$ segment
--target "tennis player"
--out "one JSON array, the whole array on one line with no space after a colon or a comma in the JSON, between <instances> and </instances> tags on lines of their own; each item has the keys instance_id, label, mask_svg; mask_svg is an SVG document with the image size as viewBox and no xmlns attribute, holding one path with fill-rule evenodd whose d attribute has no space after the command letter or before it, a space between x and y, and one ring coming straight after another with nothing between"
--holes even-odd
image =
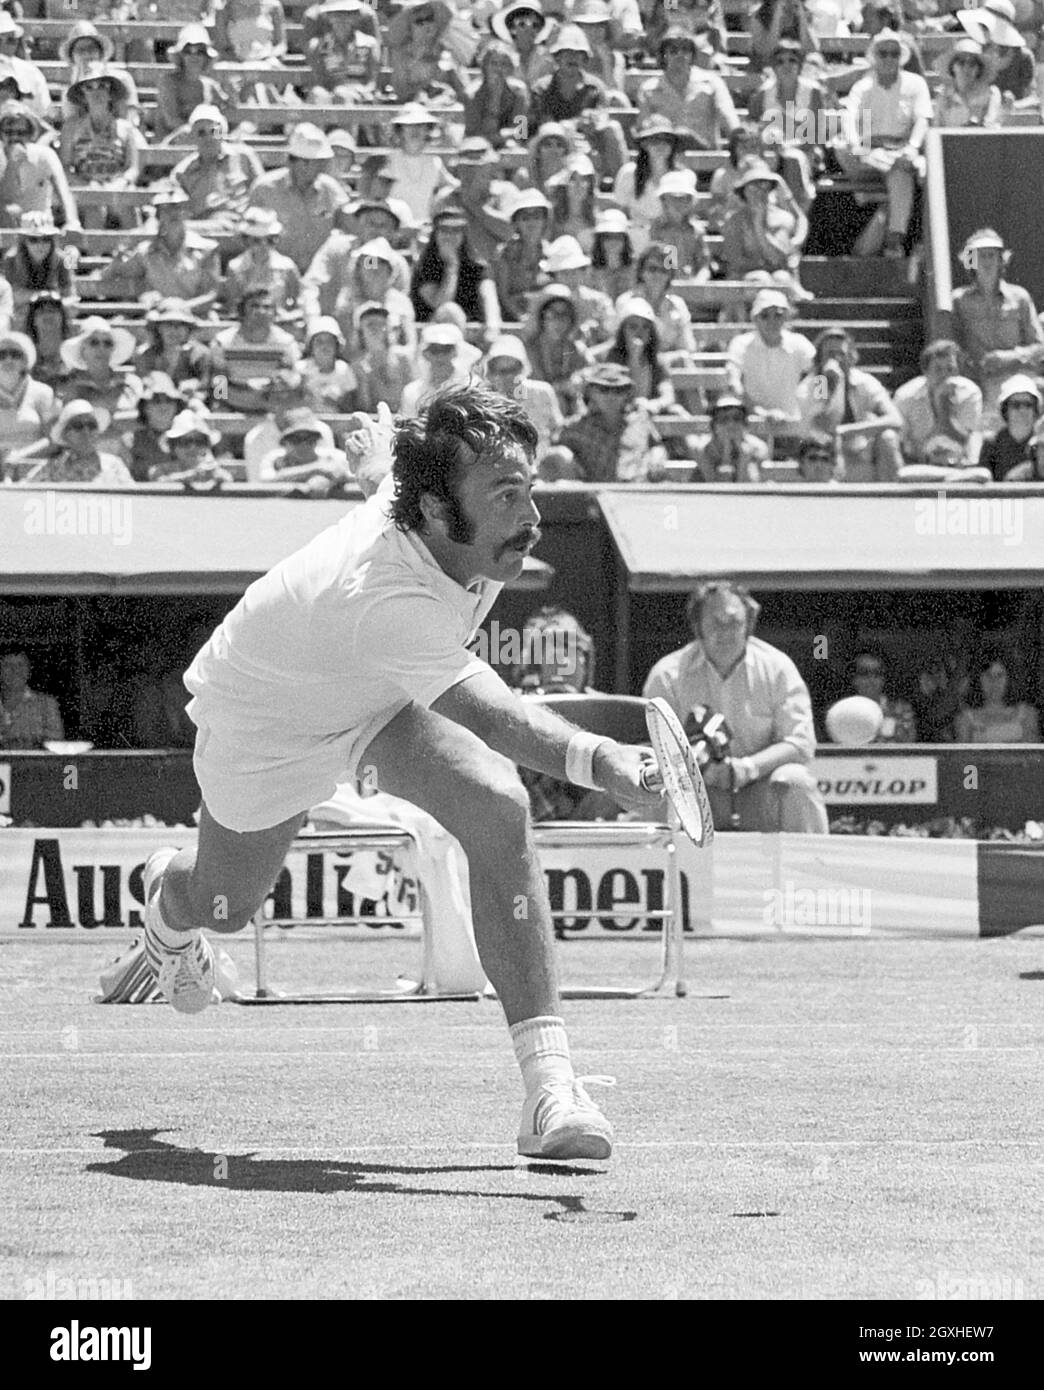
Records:
<instances>
[{"instance_id":1,"label":"tennis player","mask_svg":"<svg viewBox=\"0 0 1044 1390\"><path fill-rule=\"evenodd\" d=\"M662 784L649 752L581 732L548 710L515 695L490 667L467 650L504 583L518 576L541 534L532 492L536 432L520 404L476 384L442 391L421 417L394 428L387 412L352 441L354 453L394 457L390 475L369 500L253 584L196 657L185 677L196 734L194 764L203 797L196 849L158 850L145 865L146 948L163 996L181 1013L198 1013L210 1003L214 986L214 953L201 928L229 934L245 928L264 901L310 808L329 797L337 783L354 777L425 809L458 839L467 854L476 941L481 961L506 1014L526 1093L518 1142L520 1154L551 1159L608 1158L612 1147L612 1127L574 1076L558 992L549 902L532 835L529 801L515 764L605 792L621 804L647 814L662 814Z\"/></svg>"}]
</instances>

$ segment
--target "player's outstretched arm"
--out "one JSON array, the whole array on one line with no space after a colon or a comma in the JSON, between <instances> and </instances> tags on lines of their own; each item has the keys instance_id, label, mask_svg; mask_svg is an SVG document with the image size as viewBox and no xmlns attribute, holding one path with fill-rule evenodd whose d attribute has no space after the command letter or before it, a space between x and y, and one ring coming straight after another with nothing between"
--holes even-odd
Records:
<instances>
[{"instance_id":1,"label":"player's outstretched arm","mask_svg":"<svg viewBox=\"0 0 1044 1390\"><path fill-rule=\"evenodd\" d=\"M433 704L432 709L466 727L510 761L561 780L568 780L565 755L577 728L541 704L520 697L490 668L451 687ZM662 795L656 764L646 778L652 782L653 790L643 788L640 778L651 757L650 751L606 739L595 754L592 768L594 784L626 808L658 815L662 813Z\"/></svg>"}]
</instances>

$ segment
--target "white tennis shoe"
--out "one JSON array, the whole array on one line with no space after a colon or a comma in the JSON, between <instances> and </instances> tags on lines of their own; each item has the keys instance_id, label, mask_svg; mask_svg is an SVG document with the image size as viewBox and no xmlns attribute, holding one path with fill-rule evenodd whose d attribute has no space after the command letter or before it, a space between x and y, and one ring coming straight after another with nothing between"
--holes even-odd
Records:
<instances>
[{"instance_id":1,"label":"white tennis shoe","mask_svg":"<svg viewBox=\"0 0 1044 1390\"><path fill-rule=\"evenodd\" d=\"M544 1085L525 1100L518 1140L518 1151L521 1156L558 1160L589 1159L608 1159L612 1154L613 1134L612 1126L585 1090L583 1082L613 1085L615 1079L607 1077L582 1077L568 1084Z\"/></svg>"},{"instance_id":2,"label":"white tennis shoe","mask_svg":"<svg viewBox=\"0 0 1044 1390\"><path fill-rule=\"evenodd\" d=\"M159 909L160 887L163 873L178 850L166 848L155 851L146 862L143 874L145 897L144 949L160 992L177 1012L196 1015L206 1009L215 995L214 953L208 941L199 929L186 933L186 945L173 949L158 938L155 928L162 920Z\"/></svg>"}]
</instances>

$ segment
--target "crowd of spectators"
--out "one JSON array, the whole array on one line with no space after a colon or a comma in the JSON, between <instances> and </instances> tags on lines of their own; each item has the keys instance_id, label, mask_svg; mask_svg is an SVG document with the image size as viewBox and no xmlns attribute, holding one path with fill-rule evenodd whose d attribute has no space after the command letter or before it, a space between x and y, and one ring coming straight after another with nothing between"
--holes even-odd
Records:
<instances>
[{"instance_id":1,"label":"crowd of spectators","mask_svg":"<svg viewBox=\"0 0 1044 1390\"><path fill-rule=\"evenodd\" d=\"M944 0L764 0L748 9L711 0L378 0L325 0L307 7L287 0L83 0L60 36L35 20L70 19L67 0L4 0L0 15L0 469L3 481L218 487L233 481L303 483L318 493L350 482L342 417L386 403L396 413L415 414L437 386L476 375L525 399L538 428L543 481L839 482L1044 479L1044 330L1029 293L1010 279L1004 235L983 227L963 247L968 283L956 291L951 334L924 349L921 375L890 393L879 365L861 367L852 325L824 323L817 334L792 326L812 296L802 282L802 255L824 179L849 190L864 219L853 252L917 262L925 135L932 124L997 128L1037 107L1038 0L990 0L960 11ZM721 281L730 293L686 295Z\"/></svg>"}]
</instances>

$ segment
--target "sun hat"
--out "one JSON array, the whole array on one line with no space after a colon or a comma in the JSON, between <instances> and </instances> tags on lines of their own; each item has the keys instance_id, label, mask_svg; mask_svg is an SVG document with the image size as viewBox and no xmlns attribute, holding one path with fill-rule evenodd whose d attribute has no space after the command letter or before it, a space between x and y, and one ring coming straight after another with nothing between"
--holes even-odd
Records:
<instances>
[{"instance_id":1,"label":"sun hat","mask_svg":"<svg viewBox=\"0 0 1044 1390\"><path fill-rule=\"evenodd\" d=\"M353 261L357 263L360 259L365 258L382 261L394 268L397 260L396 253L386 238L382 236L374 238L360 246L353 254Z\"/></svg>"},{"instance_id":2,"label":"sun hat","mask_svg":"<svg viewBox=\"0 0 1044 1390\"><path fill-rule=\"evenodd\" d=\"M65 94L69 101L78 106L83 104L85 85L103 82L108 86L114 100L128 102L135 94L129 75L120 69L110 67L103 62L89 64L77 80L68 86Z\"/></svg>"},{"instance_id":3,"label":"sun hat","mask_svg":"<svg viewBox=\"0 0 1044 1390\"><path fill-rule=\"evenodd\" d=\"M583 384L604 389L623 390L633 390L633 380L627 368L620 363L602 362L586 370L582 375Z\"/></svg>"},{"instance_id":4,"label":"sun hat","mask_svg":"<svg viewBox=\"0 0 1044 1390\"><path fill-rule=\"evenodd\" d=\"M575 237L568 235L562 235L550 243L546 256L541 263L541 269L549 275L554 276L561 272L577 269L583 269L591 266L591 260Z\"/></svg>"},{"instance_id":5,"label":"sun hat","mask_svg":"<svg viewBox=\"0 0 1044 1390\"><path fill-rule=\"evenodd\" d=\"M779 308L790 314L791 310L790 301L782 291L774 289L763 289L758 292L754 299L751 307L750 316L752 320L767 310L773 308Z\"/></svg>"},{"instance_id":6,"label":"sun hat","mask_svg":"<svg viewBox=\"0 0 1044 1390\"><path fill-rule=\"evenodd\" d=\"M987 227L977 230L966 240L961 253L962 258L969 253L977 250L992 249L1007 250L1006 244L1002 236L992 228Z\"/></svg>"},{"instance_id":7,"label":"sun hat","mask_svg":"<svg viewBox=\"0 0 1044 1390\"><path fill-rule=\"evenodd\" d=\"M305 338L306 352L316 337L321 334L326 334L335 338L340 346L344 347L345 337L338 322L333 316L323 316L318 318L308 326Z\"/></svg>"},{"instance_id":8,"label":"sun hat","mask_svg":"<svg viewBox=\"0 0 1044 1390\"><path fill-rule=\"evenodd\" d=\"M494 341L488 349L486 355L487 368L490 363L498 359L508 359L518 363L527 374L531 368L527 352L520 338L514 335L503 335Z\"/></svg>"},{"instance_id":9,"label":"sun hat","mask_svg":"<svg viewBox=\"0 0 1044 1390\"><path fill-rule=\"evenodd\" d=\"M291 128L286 147L288 157L319 160L333 160L334 150L324 132L315 124L308 122L295 123Z\"/></svg>"},{"instance_id":10,"label":"sun hat","mask_svg":"<svg viewBox=\"0 0 1044 1390\"><path fill-rule=\"evenodd\" d=\"M1012 0L984 0L978 8L958 10L956 17L962 28L981 42L988 40L1002 47L1023 47L1022 37L1015 24L1016 12Z\"/></svg>"},{"instance_id":11,"label":"sun hat","mask_svg":"<svg viewBox=\"0 0 1044 1390\"><path fill-rule=\"evenodd\" d=\"M21 78L12 58L6 55L0 55L0 85L11 83L15 86L18 99L29 98L32 94L21 85Z\"/></svg>"},{"instance_id":12,"label":"sun hat","mask_svg":"<svg viewBox=\"0 0 1044 1390\"><path fill-rule=\"evenodd\" d=\"M73 420L86 416L94 418L98 424L100 433L104 433L108 428L111 418L110 413L103 407L94 405L88 400L78 398L70 401L63 407L51 431L51 441L57 445L63 442L66 429Z\"/></svg>"},{"instance_id":13,"label":"sun hat","mask_svg":"<svg viewBox=\"0 0 1044 1390\"><path fill-rule=\"evenodd\" d=\"M594 165L589 156L581 152L577 152L569 157L565 166L546 181L548 187L555 187L568 185L574 178L586 178L597 179L597 172Z\"/></svg>"},{"instance_id":14,"label":"sun hat","mask_svg":"<svg viewBox=\"0 0 1044 1390\"><path fill-rule=\"evenodd\" d=\"M343 13L356 13L363 9L362 0L323 0L318 9L318 13L322 14Z\"/></svg>"},{"instance_id":15,"label":"sun hat","mask_svg":"<svg viewBox=\"0 0 1044 1390\"><path fill-rule=\"evenodd\" d=\"M275 237L282 233L283 226L274 210L257 206L250 206L243 213L238 230L240 235L255 239Z\"/></svg>"},{"instance_id":16,"label":"sun hat","mask_svg":"<svg viewBox=\"0 0 1044 1390\"><path fill-rule=\"evenodd\" d=\"M741 410L745 418L748 414L748 408L742 399L733 395L723 394L716 398L708 411L712 419L716 414L728 409Z\"/></svg>"},{"instance_id":17,"label":"sun hat","mask_svg":"<svg viewBox=\"0 0 1044 1390\"><path fill-rule=\"evenodd\" d=\"M637 126L634 132L634 139L636 143L643 140L663 138L669 138L676 142L680 139L680 133L672 121L664 115L655 113L649 116Z\"/></svg>"},{"instance_id":18,"label":"sun hat","mask_svg":"<svg viewBox=\"0 0 1044 1390\"><path fill-rule=\"evenodd\" d=\"M610 23L612 17L610 7L605 0L575 0L571 17L571 21L573 25Z\"/></svg>"},{"instance_id":19,"label":"sun hat","mask_svg":"<svg viewBox=\"0 0 1044 1390\"><path fill-rule=\"evenodd\" d=\"M512 16L525 12L532 13L542 20L542 26L536 36L536 43L542 43L553 30L553 21L543 13L541 0L516 0L490 18L490 28L496 36L510 44L512 40L509 25Z\"/></svg>"},{"instance_id":20,"label":"sun hat","mask_svg":"<svg viewBox=\"0 0 1044 1390\"><path fill-rule=\"evenodd\" d=\"M433 230L442 227L460 227L467 228L469 224L467 216L458 206L450 205L442 207L433 217L432 222Z\"/></svg>"},{"instance_id":21,"label":"sun hat","mask_svg":"<svg viewBox=\"0 0 1044 1390\"><path fill-rule=\"evenodd\" d=\"M777 173L770 168L767 164L759 162L751 162L733 185L733 191L739 193L749 185L753 183L766 183L779 187L783 187L783 181Z\"/></svg>"},{"instance_id":22,"label":"sun hat","mask_svg":"<svg viewBox=\"0 0 1044 1390\"><path fill-rule=\"evenodd\" d=\"M220 443L221 435L215 430L207 417L196 410L187 409L178 413L164 437L168 443L173 444L180 440L197 435L205 437L212 447Z\"/></svg>"},{"instance_id":23,"label":"sun hat","mask_svg":"<svg viewBox=\"0 0 1044 1390\"><path fill-rule=\"evenodd\" d=\"M1006 380L998 393L998 408L1003 414L1003 406L1014 397L1021 395L1031 396L1034 400L1038 411L1044 407L1044 400L1036 382L1030 376L1023 374L1016 374Z\"/></svg>"},{"instance_id":24,"label":"sun hat","mask_svg":"<svg viewBox=\"0 0 1044 1390\"><path fill-rule=\"evenodd\" d=\"M325 137L335 156L338 150L348 151L354 154L357 150L357 144L351 132L343 128L336 128L326 133Z\"/></svg>"},{"instance_id":25,"label":"sun hat","mask_svg":"<svg viewBox=\"0 0 1044 1390\"><path fill-rule=\"evenodd\" d=\"M187 300L176 297L164 297L146 312L146 322L154 324L165 323L179 323L194 327L199 326L199 322Z\"/></svg>"},{"instance_id":26,"label":"sun hat","mask_svg":"<svg viewBox=\"0 0 1044 1390\"><path fill-rule=\"evenodd\" d=\"M151 205L152 209L157 211L161 208L168 207L186 207L191 201L188 194L180 185L174 187L158 190L154 196Z\"/></svg>"},{"instance_id":27,"label":"sun hat","mask_svg":"<svg viewBox=\"0 0 1044 1390\"><path fill-rule=\"evenodd\" d=\"M24 102L9 98L0 103L0 124L9 119L15 119L29 122L33 128L33 140L38 140L52 129Z\"/></svg>"},{"instance_id":28,"label":"sun hat","mask_svg":"<svg viewBox=\"0 0 1044 1390\"><path fill-rule=\"evenodd\" d=\"M12 14L8 10L0 11L0 37L12 36L16 38L20 38L24 36L24 31L23 27L19 25Z\"/></svg>"},{"instance_id":29,"label":"sun hat","mask_svg":"<svg viewBox=\"0 0 1044 1390\"><path fill-rule=\"evenodd\" d=\"M464 345L464 336L458 325L454 323L441 322L425 324L421 331L421 350L423 351L430 347L451 347L456 351Z\"/></svg>"},{"instance_id":30,"label":"sun hat","mask_svg":"<svg viewBox=\"0 0 1044 1390\"><path fill-rule=\"evenodd\" d=\"M539 189L533 188L520 189L512 199L508 209L509 219L513 219L518 213L528 210L541 210L550 215L551 211L551 203Z\"/></svg>"},{"instance_id":31,"label":"sun hat","mask_svg":"<svg viewBox=\"0 0 1044 1390\"><path fill-rule=\"evenodd\" d=\"M697 180L695 171L691 169L669 170L661 177L657 187L657 196L661 198L665 196L689 196L695 198L698 192Z\"/></svg>"},{"instance_id":32,"label":"sun hat","mask_svg":"<svg viewBox=\"0 0 1044 1390\"><path fill-rule=\"evenodd\" d=\"M27 370L31 373L37 359L37 351L32 341L27 335L11 330L0 332L0 348L6 345L15 347L25 356L27 364Z\"/></svg>"},{"instance_id":33,"label":"sun hat","mask_svg":"<svg viewBox=\"0 0 1044 1390\"><path fill-rule=\"evenodd\" d=\"M386 199L370 198L363 198L351 205L350 211L353 216L368 211L382 212L390 215L398 225L402 226L402 219L390 201Z\"/></svg>"},{"instance_id":34,"label":"sun hat","mask_svg":"<svg viewBox=\"0 0 1044 1390\"><path fill-rule=\"evenodd\" d=\"M480 136L469 136L460 142L454 157L454 162L475 165L495 164L499 163L499 157L488 140Z\"/></svg>"},{"instance_id":35,"label":"sun hat","mask_svg":"<svg viewBox=\"0 0 1044 1390\"><path fill-rule=\"evenodd\" d=\"M79 334L63 342L60 349L61 358L66 365L75 369L84 369L83 349L88 339L102 334L114 342L110 361L111 366L116 367L128 361L134 354L136 343L134 335L128 330L114 326L100 316L91 316L81 322Z\"/></svg>"},{"instance_id":36,"label":"sun hat","mask_svg":"<svg viewBox=\"0 0 1044 1390\"><path fill-rule=\"evenodd\" d=\"M193 23L186 25L179 31L175 43L167 49L168 57L177 56L190 46L205 46L209 57L214 60L219 56L218 51L212 44L207 28L203 24Z\"/></svg>"},{"instance_id":37,"label":"sun hat","mask_svg":"<svg viewBox=\"0 0 1044 1390\"><path fill-rule=\"evenodd\" d=\"M985 70L985 63L982 45L974 39L964 38L958 41L946 62L946 70L952 77L954 64L959 57L970 56L978 62L980 74Z\"/></svg>"},{"instance_id":38,"label":"sun hat","mask_svg":"<svg viewBox=\"0 0 1044 1390\"><path fill-rule=\"evenodd\" d=\"M900 49L899 65L904 65L911 55L910 43L904 33L887 27L882 29L872 37L868 46L868 55L872 58L876 50L886 44L896 46Z\"/></svg>"},{"instance_id":39,"label":"sun hat","mask_svg":"<svg viewBox=\"0 0 1044 1390\"><path fill-rule=\"evenodd\" d=\"M657 321L655 312L649 302L643 297L636 295L629 295L618 301L616 308L616 318L617 326L621 325L629 318L637 318L655 324Z\"/></svg>"},{"instance_id":40,"label":"sun hat","mask_svg":"<svg viewBox=\"0 0 1044 1390\"><path fill-rule=\"evenodd\" d=\"M52 213L48 210L44 211L34 211L22 212L20 219L18 231L20 236L28 238L58 238L65 236L65 229L57 227L54 222Z\"/></svg>"},{"instance_id":41,"label":"sun hat","mask_svg":"<svg viewBox=\"0 0 1044 1390\"><path fill-rule=\"evenodd\" d=\"M322 425L315 413L309 407L298 407L287 412L284 423L279 436L281 442L286 440L290 435L302 433L306 433L316 438L324 438L324 431Z\"/></svg>"},{"instance_id":42,"label":"sun hat","mask_svg":"<svg viewBox=\"0 0 1044 1390\"><path fill-rule=\"evenodd\" d=\"M198 123L206 122L218 125L223 135L228 133L228 124L226 118L217 106L207 103L203 103L194 108L189 118L188 125L191 131Z\"/></svg>"},{"instance_id":43,"label":"sun hat","mask_svg":"<svg viewBox=\"0 0 1044 1390\"><path fill-rule=\"evenodd\" d=\"M367 301L358 306L354 314L355 327L359 327L364 317L375 315L379 315L387 319L391 317L391 311L386 305L378 301Z\"/></svg>"},{"instance_id":44,"label":"sun hat","mask_svg":"<svg viewBox=\"0 0 1044 1390\"><path fill-rule=\"evenodd\" d=\"M409 102L404 105L395 117L389 122L393 126L418 125L438 126L439 122L425 106L418 102Z\"/></svg>"},{"instance_id":45,"label":"sun hat","mask_svg":"<svg viewBox=\"0 0 1044 1390\"><path fill-rule=\"evenodd\" d=\"M583 29L575 24L570 23L562 26L558 34L547 50L552 55L565 51L578 52L588 57L592 56L591 46Z\"/></svg>"},{"instance_id":46,"label":"sun hat","mask_svg":"<svg viewBox=\"0 0 1044 1390\"><path fill-rule=\"evenodd\" d=\"M146 401L161 398L177 402L185 400L183 394L167 373L157 370L147 373L143 380L142 385L141 400Z\"/></svg>"},{"instance_id":47,"label":"sun hat","mask_svg":"<svg viewBox=\"0 0 1044 1390\"><path fill-rule=\"evenodd\" d=\"M114 56L115 46L109 35L102 33L90 20L83 20L73 25L59 49L59 59L64 62L72 62L71 53L76 44L82 39L91 39L100 47L103 63L108 61Z\"/></svg>"},{"instance_id":48,"label":"sun hat","mask_svg":"<svg viewBox=\"0 0 1044 1390\"><path fill-rule=\"evenodd\" d=\"M617 208L607 208L600 211L597 215L593 231L595 235L605 234L616 235L630 235L630 222L625 212Z\"/></svg>"}]
</instances>

